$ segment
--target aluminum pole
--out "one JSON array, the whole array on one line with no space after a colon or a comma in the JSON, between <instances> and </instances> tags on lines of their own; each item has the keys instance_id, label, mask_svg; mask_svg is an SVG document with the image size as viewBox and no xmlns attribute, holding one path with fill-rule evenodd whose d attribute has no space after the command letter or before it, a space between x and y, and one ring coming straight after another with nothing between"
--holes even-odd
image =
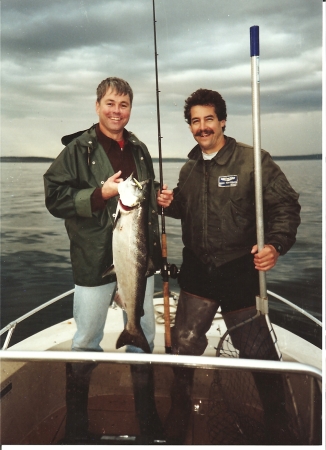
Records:
<instances>
[{"instance_id":1,"label":"aluminum pole","mask_svg":"<svg viewBox=\"0 0 326 450\"><path fill-rule=\"evenodd\" d=\"M261 138L260 115L260 85L259 62L259 58L260 54L259 49L259 26L252 26L250 29L250 45L251 67L252 104L253 139L254 155L255 181L255 193L256 215L257 243L259 252L264 248L264 228L262 186L261 153ZM259 271L260 298L267 301L266 272Z\"/></svg>"}]
</instances>

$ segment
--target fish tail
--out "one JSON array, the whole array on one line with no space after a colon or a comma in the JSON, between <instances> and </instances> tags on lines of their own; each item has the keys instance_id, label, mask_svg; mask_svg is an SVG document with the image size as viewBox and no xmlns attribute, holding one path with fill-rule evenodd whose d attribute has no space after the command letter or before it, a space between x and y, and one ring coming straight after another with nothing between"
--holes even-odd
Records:
<instances>
[{"instance_id":1,"label":"fish tail","mask_svg":"<svg viewBox=\"0 0 326 450\"><path fill-rule=\"evenodd\" d=\"M120 335L116 343L116 349L118 349L126 345L131 345L137 347L141 349L146 353L151 353L151 351L148 343L143 333L137 330L133 333L131 333L126 329L124 329Z\"/></svg>"}]
</instances>

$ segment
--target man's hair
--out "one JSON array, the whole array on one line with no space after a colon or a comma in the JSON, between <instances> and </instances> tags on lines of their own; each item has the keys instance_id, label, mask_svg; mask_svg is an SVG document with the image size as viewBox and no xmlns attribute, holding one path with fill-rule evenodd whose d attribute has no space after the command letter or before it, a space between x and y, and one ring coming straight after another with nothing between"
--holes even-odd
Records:
<instances>
[{"instance_id":1,"label":"man's hair","mask_svg":"<svg viewBox=\"0 0 326 450\"><path fill-rule=\"evenodd\" d=\"M201 88L194 92L186 99L185 103L184 112L184 116L188 124L192 123L191 122L191 107L199 105L208 106L212 106L215 108L215 112L219 121L228 119L227 118L226 103L220 94L216 91ZM226 129L223 127L223 131Z\"/></svg>"},{"instance_id":2,"label":"man's hair","mask_svg":"<svg viewBox=\"0 0 326 450\"><path fill-rule=\"evenodd\" d=\"M101 100L105 95L108 89L110 88L115 91L119 95L129 95L130 100L130 104L132 105L133 97L133 92L129 84L129 83L122 79L115 77L109 77L101 82L98 86L96 91L97 95L97 101L99 104Z\"/></svg>"}]
</instances>

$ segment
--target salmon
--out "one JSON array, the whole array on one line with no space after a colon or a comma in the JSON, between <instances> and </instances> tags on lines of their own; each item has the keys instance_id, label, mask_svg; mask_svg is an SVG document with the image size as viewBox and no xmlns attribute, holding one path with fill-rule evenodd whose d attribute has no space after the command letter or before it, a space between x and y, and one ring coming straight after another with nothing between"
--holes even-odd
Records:
<instances>
[{"instance_id":1,"label":"salmon","mask_svg":"<svg viewBox=\"0 0 326 450\"><path fill-rule=\"evenodd\" d=\"M140 319L144 313L143 306L147 277L150 273L152 264L148 254L148 214L151 180L139 182L131 176L118 185L119 197L116 213L112 242L113 254L113 266L109 270L110 274L113 270L117 278L117 292L115 302L127 312L127 323L116 343L117 349L125 345L132 345L141 349L146 353L151 353L150 348L140 324Z\"/></svg>"}]
</instances>

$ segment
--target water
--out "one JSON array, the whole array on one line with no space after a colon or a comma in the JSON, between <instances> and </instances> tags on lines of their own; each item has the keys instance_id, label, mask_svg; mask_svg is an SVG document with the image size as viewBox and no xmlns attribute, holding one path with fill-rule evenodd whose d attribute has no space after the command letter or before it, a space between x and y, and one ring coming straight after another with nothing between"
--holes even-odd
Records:
<instances>
[{"instance_id":1,"label":"water","mask_svg":"<svg viewBox=\"0 0 326 450\"><path fill-rule=\"evenodd\" d=\"M72 277L69 254L69 243L63 221L50 215L44 206L43 180L42 176L48 167L49 163L1 163L1 194L2 201L1 210L1 328L32 309L58 295L74 287ZM300 193L301 212L302 223L299 228L296 243L287 255L280 257L276 266L267 276L268 289L286 298L321 320L322 306L322 289L321 285L322 271L322 178L320 161L280 161L279 164L296 191ZM282 325L312 342L321 347L321 329L308 320L291 311L289 307L274 301L270 297L270 316L273 322ZM72 297L63 300L17 326L12 342L17 342L29 334L40 330L72 316ZM168 261L180 267L182 247L180 222L166 217L166 226L168 249ZM163 166L164 180L171 188L175 186L182 163L168 162ZM156 291L162 290L161 276L157 275L155 285ZM179 291L176 280L170 280L170 290ZM157 163L154 170L159 174Z\"/></svg>"}]
</instances>

